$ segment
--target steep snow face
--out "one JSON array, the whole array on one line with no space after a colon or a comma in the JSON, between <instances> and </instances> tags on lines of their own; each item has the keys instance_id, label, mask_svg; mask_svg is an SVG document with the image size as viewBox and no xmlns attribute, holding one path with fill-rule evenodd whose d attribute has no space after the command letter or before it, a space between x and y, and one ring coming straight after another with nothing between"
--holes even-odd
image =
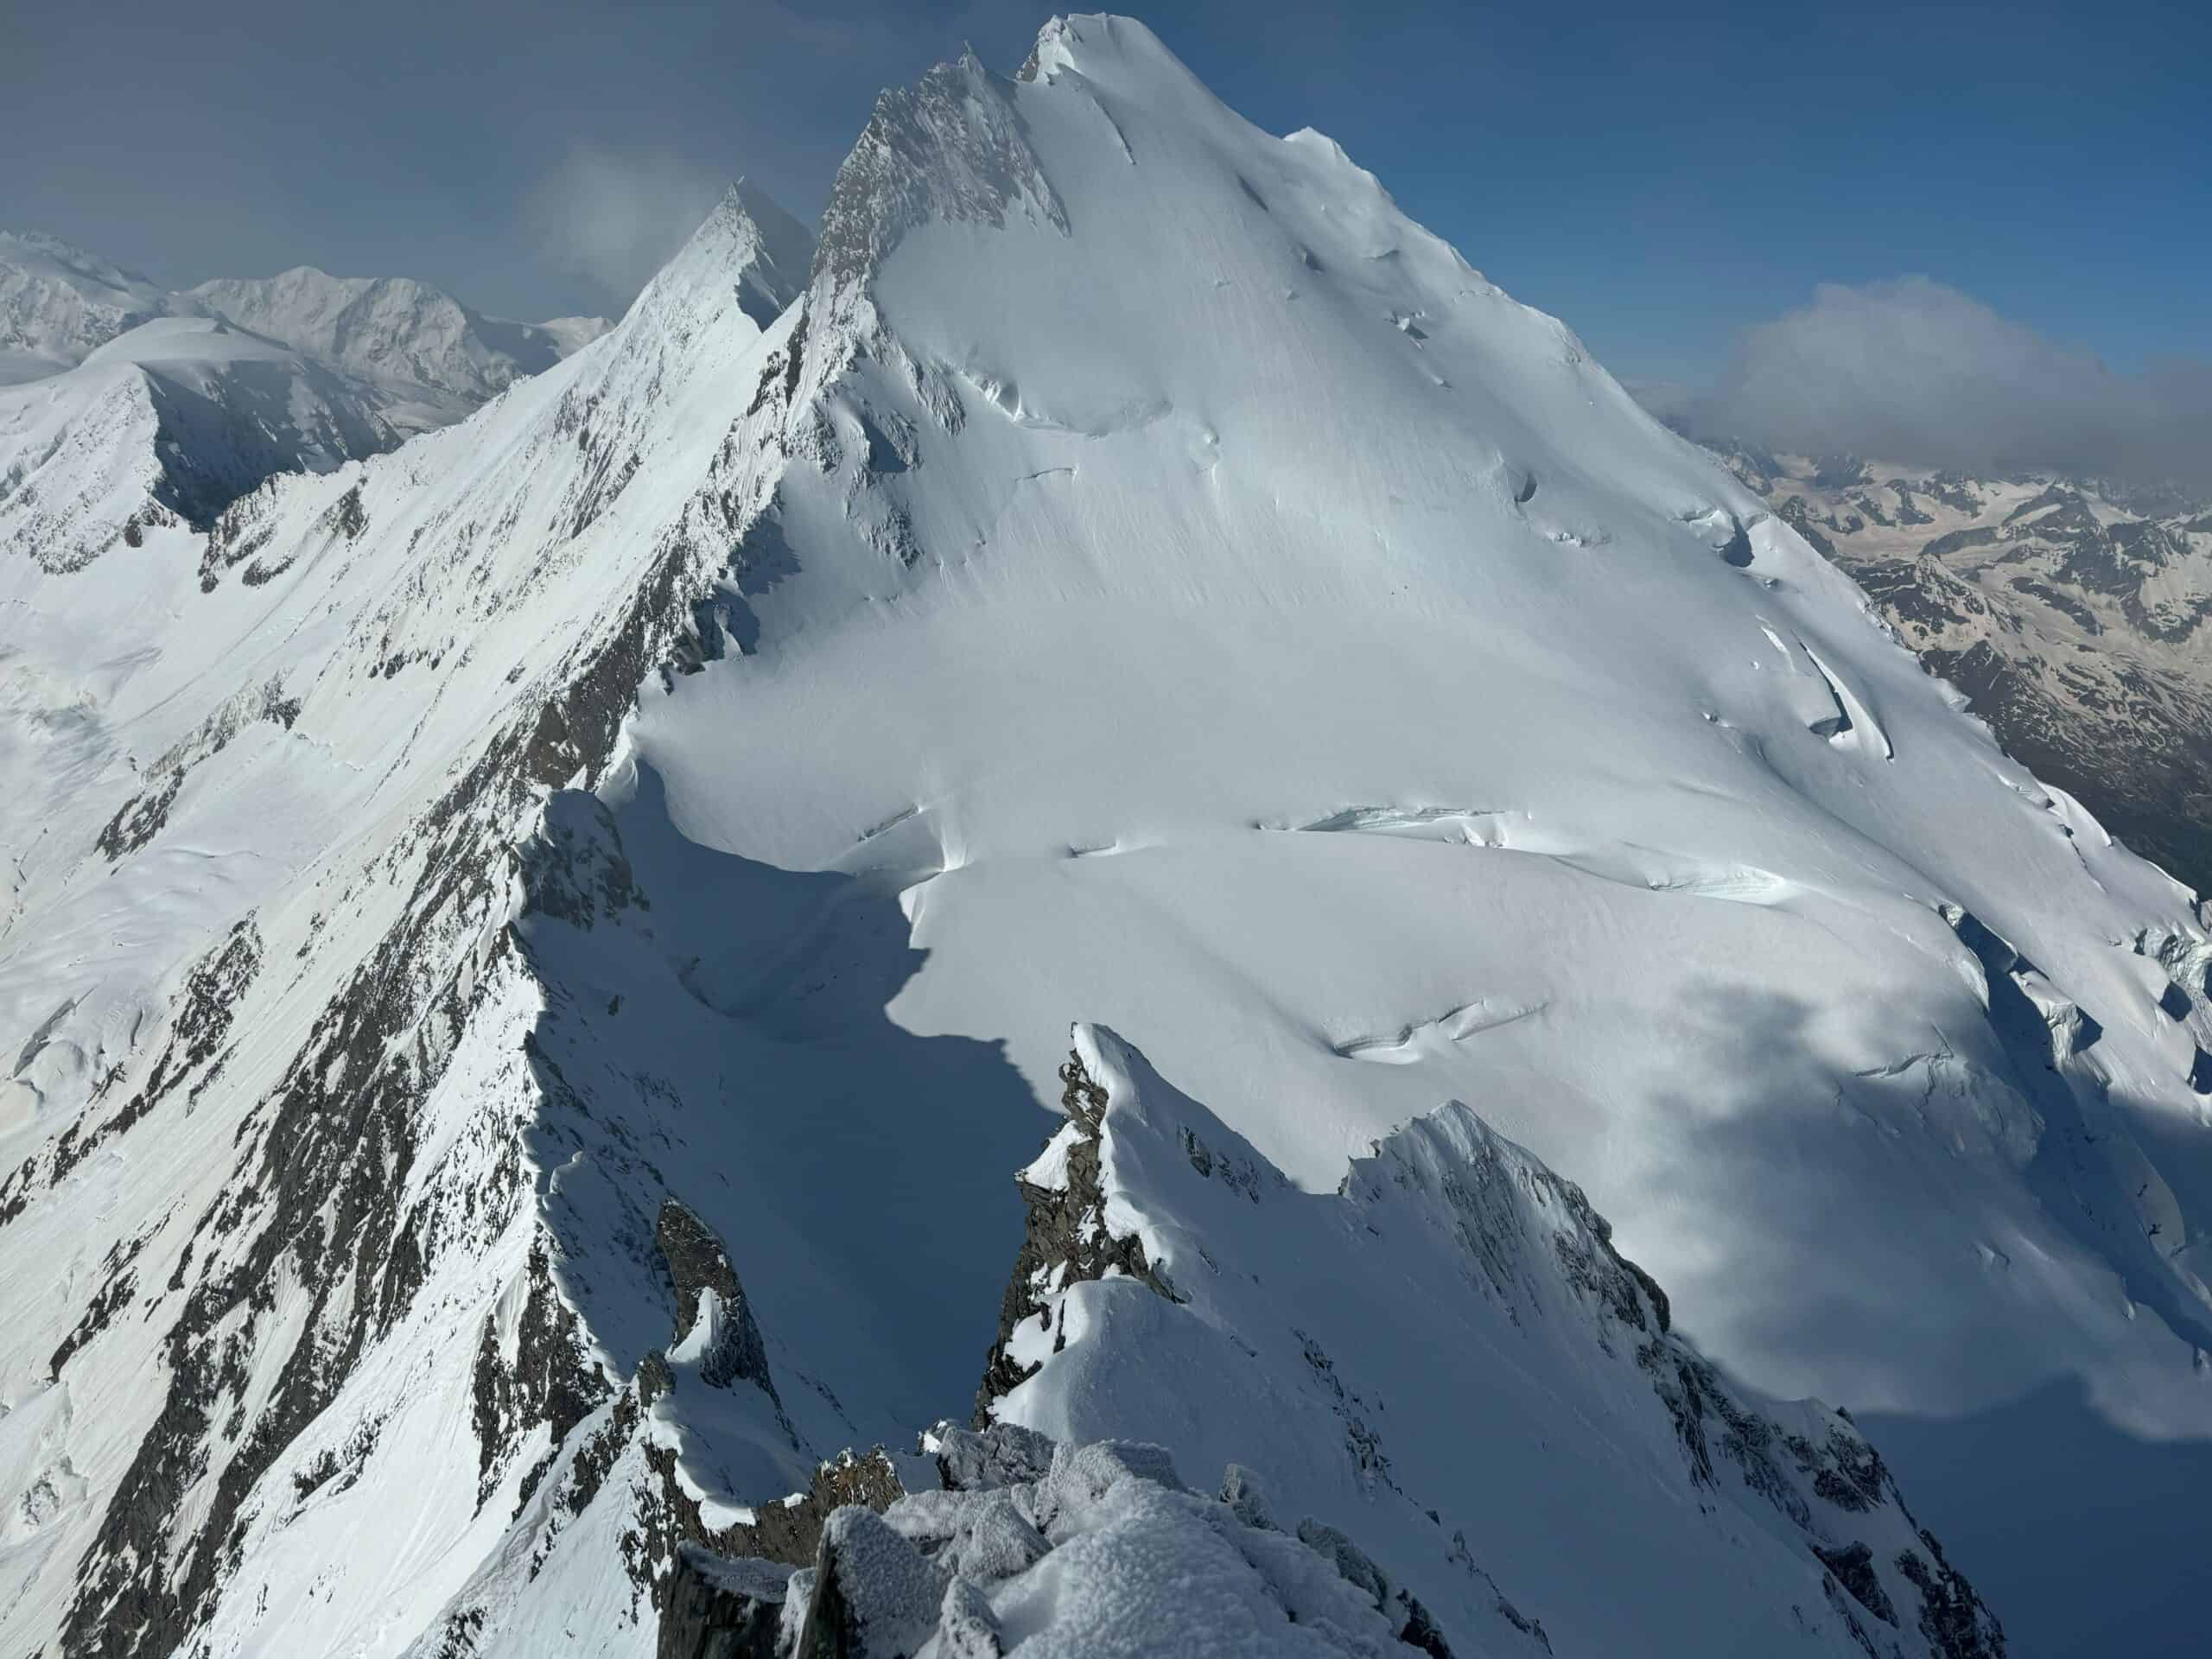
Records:
<instances>
[{"instance_id":1,"label":"steep snow face","mask_svg":"<svg viewBox=\"0 0 2212 1659\"><path fill-rule=\"evenodd\" d=\"M832 201L809 330L843 319L862 344L820 404L820 460L785 472L774 524L798 575L754 601L760 648L644 701L634 744L691 839L778 867L880 873L899 883L925 963L891 1009L906 1028L1001 1040L1032 1084L1050 1087L1057 1008L1096 1008L1202 1097L1243 1102L1234 1125L1299 1183L1332 1185L1345 1157L1444 1098L1466 1099L1515 1140L1576 1173L1709 1344L1769 1390L1936 1411L1973 1410L2051 1374L2086 1374L2102 1404L2138 1426L2202 1433L2207 1405L2190 1353L2209 1334L2196 1222L2211 1195L2194 1069L2208 1029L2190 897L2003 756L1787 524L1637 408L1564 329L1488 285L1322 137L1262 136L1211 99L1141 29L1080 20L1046 33L1030 80L1007 86L966 63L887 105ZM2077 1007L2101 1034L2052 1073L2049 1039L1992 1018L2032 964L2032 997Z\"/></svg>"},{"instance_id":2,"label":"steep snow face","mask_svg":"<svg viewBox=\"0 0 2212 1659\"><path fill-rule=\"evenodd\" d=\"M486 318L427 284L404 278L339 278L310 267L299 267L267 280L224 279L201 284L190 293L200 304L244 328L278 340L327 366L370 384L384 394L383 412L402 431L418 431L448 424L495 396L518 378L542 372L606 329L601 319L563 319L558 328Z\"/></svg>"},{"instance_id":3,"label":"steep snow face","mask_svg":"<svg viewBox=\"0 0 2212 1659\"><path fill-rule=\"evenodd\" d=\"M1008 86L964 63L887 102L827 212L807 352L842 321L863 344L819 405L819 461L785 474L774 526L797 575L753 601L759 648L644 701L633 741L684 836L738 858L897 886L922 964L890 1006L905 1030L1000 1042L1032 1085L1049 1090L1059 1014L1087 1009L1126 1032L1300 1185L1325 1188L1368 1142L1452 1097L1582 1182L1707 1347L1766 1392L1954 1419L2063 1384L2132 1434L2206 1438L2208 1147L2204 931L2190 897L2005 755L1871 617L1863 595L1753 496L1643 415L1561 327L1500 295L1318 135L1267 137L1215 104L1140 29L1081 19L1047 34L1029 79ZM2034 1572L2063 1568L2064 1494L2010 1498L2046 1506Z\"/></svg>"},{"instance_id":4,"label":"steep snow face","mask_svg":"<svg viewBox=\"0 0 2212 1659\"><path fill-rule=\"evenodd\" d=\"M48 235L0 232L0 386L56 373L83 360L91 351L144 320L194 308L146 278Z\"/></svg>"},{"instance_id":5,"label":"steep snow face","mask_svg":"<svg viewBox=\"0 0 2212 1659\"><path fill-rule=\"evenodd\" d=\"M1056 22L1014 83L965 58L885 99L838 181L816 255L735 192L612 334L458 424L370 462L264 486L201 536L157 524L83 574L0 564L10 779L0 1030L21 1034L0 1134L1 1323L24 1334L0 1363L0 1466L35 1519L8 1542L4 1646L117 1654L646 1649L676 1542L791 1543L788 1492L841 1445L892 1444L971 1391L1020 1212L1002 1177L1033 1154L1074 1014L1109 1021L1281 1179L1267 1224L1362 1283L1393 1265L1343 1226L1425 1227L1484 1160L1569 1171L1672 1294L1678 1328L1761 1392L1937 1415L1978 1411L2062 1379L2134 1433L2206 1436L2204 1262L2207 938L2188 897L2003 755L1786 524L1636 408L1561 327L1500 295L1319 135L1269 137L1227 111L1138 25ZM1682 1515L1684 1466L1621 1335L1531 1343L1567 1401L1603 1394L1625 1435L1572 1465L1624 1521L1553 1506L1559 1554L1635 1592L1624 1627L1713 1630L1714 1535L1670 1545L1677 1578L1605 1558ZM1317 1365L1281 1348L1281 1304L1238 1291L1191 1317L1241 1334L1329 1448L1275 1444L1328 1524L1396 1537L1409 1499L1352 1478ZM1761 1630L1824 1586L1791 1516L1728 1490L1713 1529L1745 1528ZM1328 1201L1351 1161L1414 1122L1425 1191L1401 1205ZM1144 1427L1197 1469L1233 1437L1216 1414ZM1494 1312L1456 1328L1444 1376L1497 1363ZM1904 1540L1885 1507L1871 1583L1898 1609ZM1476 1494L1492 1537L1541 1498L1502 1485ZM1438 1384L1412 1378L1408 1414L1451 1433ZM1391 1451L1398 1383L1375 1382L1376 1428ZM1813 1445L1831 1420L1758 1408Z\"/></svg>"}]
</instances>

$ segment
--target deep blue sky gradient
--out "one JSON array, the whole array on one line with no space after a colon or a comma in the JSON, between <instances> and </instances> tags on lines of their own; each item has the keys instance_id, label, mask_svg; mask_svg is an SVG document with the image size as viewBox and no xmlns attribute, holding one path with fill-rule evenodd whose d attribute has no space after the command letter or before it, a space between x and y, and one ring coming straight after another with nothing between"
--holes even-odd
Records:
<instances>
[{"instance_id":1,"label":"deep blue sky gradient","mask_svg":"<svg viewBox=\"0 0 2212 1659\"><path fill-rule=\"evenodd\" d=\"M1274 131L1316 125L1378 174L1403 205L1516 296L1563 316L1624 377L1709 379L1738 327L1803 305L1815 284L1926 273L2125 370L2168 356L2212 357L2212 8L2136 0L2068 5L1737 4L1330 4L1154 5L1140 12L1230 103ZM1000 0L910 4L537 5L394 0L367 5L0 3L0 227L47 229L175 283L313 263L343 274L413 274L494 312L530 317L607 307L611 297L549 257L525 212L533 190L576 145L673 157L718 175L747 172L809 220L876 92L972 41L994 68L1017 66L1046 10Z\"/></svg>"}]
</instances>

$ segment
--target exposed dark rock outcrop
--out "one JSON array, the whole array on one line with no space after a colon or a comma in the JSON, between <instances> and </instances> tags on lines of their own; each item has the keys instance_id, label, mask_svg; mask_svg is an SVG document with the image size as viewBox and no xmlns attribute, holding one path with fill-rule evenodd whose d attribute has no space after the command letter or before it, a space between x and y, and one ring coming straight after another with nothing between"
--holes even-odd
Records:
<instances>
[{"instance_id":1,"label":"exposed dark rock outcrop","mask_svg":"<svg viewBox=\"0 0 2212 1659\"><path fill-rule=\"evenodd\" d=\"M1452 1659L1452 1651L1426 1607L1407 1590L1393 1583L1382 1569L1341 1530L1309 1517L1300 1522L1294 1532L1300 1541L1331 1561L1341 1576L1372 1599L1378 1611L1393 1622L1399 1642L1439 1659ZM1548 1652L1550 1645L1537 1625L1535 1634Z\"/></svg>"},{"instance_id":2,"label":"exposed dark rock outcrop","mask_svg":"<svg viewBox=\"0 0 2212 1659\"><path fill-rule=\"evenodd\" d=\"M725 1558L694 1544L678 1549L665 1588L656 1651L660 1659L777 1659L779 1630L789 1588L791 1569L748 1560Z\"/></svg>"},{"instance_id":3,"label":"exposed dark rock outcrop","mask_svg":"<svg viewBox=\"0 0 2212 1659\"><path fill-rule=\"evenodd\" d=\"M34 1192L59 1184L101 1145L126 1133L185 1085L188 1103L220 1077L227 1053L225 1045L239 1001L261 969L263 944L252 917L235 924L226 937L195 963L187 977L161 1050L141 1087L109 1114L101 1109L114 1075L100 1081L86 1111L0 1181L0 1227L21 1213ZM36 1033L16 1061L18 1073L29 1065L49 1032Z\"/></svg>"},{"instance_id":4,"label":"exposed dark rock outcrop","mask_svg":"<svg viewBox=\"0 0 2212 1659\"><path fill-rule=\"evenodd\" d=\"M700 1360L700 1376L713 1386L728 1387L741 1380L754 1384L782 1409L769 1370L763 1339L749 1303L720 1241L694 1213L673 1198L664 1201L656 1222L655 1242L673 1285L677 1313L674 1343L683 1344L702 1317L715 1320L715 1334Z\"/></svg>"},{"instance_id":5,"label":"exposed dark rock outcrop","mask_svg":"<svg viewBox=\"0 0 2212 1659\"><path fill-rule=\"evenodd\" d=\"M1813 1551L1844 1589L1868 1612L1893 1627L1898 1623L1894 1607L1873 1569L1872 1551L1865 1543L1854 1542L1836 1549L1813 1545Z\"/></svg>"},{"instance_id":6,"label":"exposed dark rock outcrop","mask_svg":"<svg viewBox=\"0 0 2212 1659\"><path fill-rule=\"evenodd\" d=\"M1135 1236L1114 1236L1105 1224L1098 1139L1106 1103L1105 1091L1088 1076L1079 1056L1072 1051L1059 1073L1064 1087L1062 1103L1069 1119L1065 1187L1050 1189L1016 1180L1027 1210L1026 1233L1002 1300L998 1334L988 1355L973 1417L979 1428L988 1423L990 1404L1010 1392L1036 1369L1015 1360L1011 1349L1015 1332L1025 1320L1040 1320L1040 1329L1050 1329L1052 1309L1043 1296L1048 1285L1056 1292L1070 1283L1100 1279L1113 1270L1128 1274L1172 1300L1176 1293L1151 1269L1141 1242Z\"/></svg>"},{"instance_id":7,"label":"exposed dark rock outcrop","mask_svg":"<svg viewBox=\"0 0 2212 1659\"><path fill-rule=\"evenodd\" d=\"M479 1503L487 1499L513 1451L532 1426L546 1423L555 1447L613 1389L588 1357L581 1327L553 1283L544 1243L539 1240L531 1251L524 1303L516 1326L513 1358L503 1354L495 1317L485 1320L474 1370L473 1420L479 1443ZM550 1452L524 1477L518 1508L543 1478L554 1455Z\"/></svg>"}]
</instances>

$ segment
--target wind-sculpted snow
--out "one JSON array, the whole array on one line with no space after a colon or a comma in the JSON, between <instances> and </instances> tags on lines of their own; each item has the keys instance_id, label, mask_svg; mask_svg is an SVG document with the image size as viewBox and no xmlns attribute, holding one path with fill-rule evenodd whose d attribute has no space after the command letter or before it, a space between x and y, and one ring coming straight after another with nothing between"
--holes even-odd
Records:
<instances>
[{"instance_id":1,"label":"wind-sculpted snow","mask_svg":"<svg viewBox=\"0 0 2212 1659\"><path fill-rule=\"evenodd\" d=\"M1000 1410L1147 1410L1185 1474L1244 1454L1215 1427L1233 1383L1274 1480L1463 1631L1588 1630L1698 1651L1864 1630L1904 1650L1981 1616L1887 1498L1837 1521L1818 1491L1872 1455L1799 1395L1940 1420L2064 1385L2114 1433L2206 1439L2209 941L2190 898L2001 754L1791 527L1638 410L1562 327L1499 294L1319 135L1265 136L1217 104L1137 24L1057 22L1013 81L965 59L885 99L840 181L825 254L739 190L605 338L395 453L260 485L201 530L130 509L83 570L48 537L1 561L0 1057L19 1056L0 1102L0 1495L22 1495L0 1559L0 1649L108 1654L647 1653L680 1545L804 1562L841 1503L883 1498L912 1429L971 1395L995 1330ZM1128 1032L1212 1116L1159 1148L1157 1233L1113 1211L1088 1245L1058 1356L1004 1293L1023 1207L1005 1178L1041 1138L1075 1012ZM2064 1572L2063 1491L2013 1496L2014 1568ZM1372 1283L1394 1346L1363 1350L1346 1287ZM1535 1160L1570 1172L1618 1230L1611 1247ZM1623 1257L1666 1284L1678 1342ZM1475 1205L1494 1179L1538 1208Z\"/></svg>"},{"instance_id":2,"label":"wind-sculpted snow","mask_svg":"<svg viewBox=\"0 0 2212 1659\"><path fill-rule=\"evenodd\" d=\"M1068 1445L1001 1425L975 1433L943 1422L921 1438L925 1457L911 1460L931 1481L893 1498L879 1516L856 1505L833 1515L814 1560L803 1569L686 1549L675 1567L658 1651L663 1659L784 1659L791 1655L915 1656L915 1659L989 1659L993 1656L1210 1654L1400 1656L1453 1655L1421 1605L1341 1532L1312 1518L1275 1520L1251 1471L1230 1467L1217 1497L1188 1489L1163 1447L1129 1441ZM1548 1652L1534 1628L1456 1650L1470 1659Z\"/></svg>"}]
</instances>

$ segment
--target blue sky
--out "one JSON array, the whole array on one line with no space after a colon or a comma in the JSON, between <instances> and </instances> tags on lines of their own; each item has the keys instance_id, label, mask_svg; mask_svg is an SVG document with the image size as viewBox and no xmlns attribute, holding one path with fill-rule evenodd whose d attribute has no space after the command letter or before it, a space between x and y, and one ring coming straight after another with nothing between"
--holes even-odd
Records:
<instances>
[{"instance_id":1,"label":"blue sky","mask_svg":"<svg viewBox=\"0 0 2212 1659\"><path fill-rule=\"evenodd\" d=\"M2212 116L2202 79L2212 48L2208 8L2169 4L1958 6L1624 3L1431 7L1369 3L1152 6L1139 12L1230 102L1272 130L1317 125L1378 174L1403 205L1517 296L1564 316L1624 378L1712 380L1741 328L1808 304L1815 287L1925 274L2018 323L2129 372L2165 358L2212 359ZM571 245L609 191L650 219L683 213L713 180L745 171L808 219L880 85L907 79L969 38L996 68L1016 66L1045 10L1011 3L637 5L420 3L87 6L0 0L0 226L48 229L173 283L314 263L344 274L401 272L438 283L485 309L528 317L617 305L640 256Z\"/></svg>"}]
</instances>

